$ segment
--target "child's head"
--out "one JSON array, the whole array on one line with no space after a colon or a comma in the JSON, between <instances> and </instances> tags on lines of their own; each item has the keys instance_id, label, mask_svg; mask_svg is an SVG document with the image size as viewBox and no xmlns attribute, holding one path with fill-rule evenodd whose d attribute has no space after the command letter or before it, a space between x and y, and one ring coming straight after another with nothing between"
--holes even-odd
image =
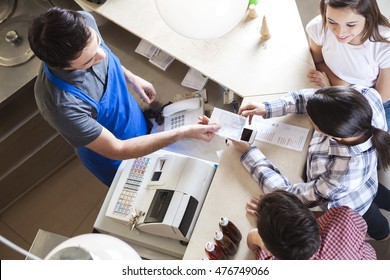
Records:
<instances>
[{"instance_id":1,"label":"child's head","mask_svg":"<svg viewBox=\"0 0 390 280\"><path fill-rule=\"evenodd\" d=\"M362 143L370 138L379 160L379 166L386 170L390 168L390 149L388 148L390 144L390 134L386 131L372 126L373 112L372 108L365 96L355 89L350 87L330 87L317 90L315 93L307 102L306 110L313 124L317 130L334 138L345 145L354 145ZM358 139L358 142L352 143L350 139ZM379 118L382 116L376 116Z\"/></svg>"},{"instance_id":2,"label":"child's head","mask_svg":"<svg viewBox=\"0 0 390 280\"><path fill-rule=\"evenodd\" d=\"M353 88L347 87L330 87L317 90L313 96L308 100L306 108L309 116L314 125L322 132L333 137L346 138L358 136L372 133L371 124L372 122L373 112L371 107L367 100L360 92Z\"/></svg>"},{"instance_id":3,"label":"child's head","mask_svg":"<svg viewBox=\"0 0 390 280\"><path fill-rule=\"evenodd\" d=\"M320 245L320 233L318 224L313 214L295 195L285 191L277 190L264 196L258 204L257 214L258 218L257 225L258 232L265 246L273 255L279 259L298 260L302 260L309 259L318 249Z\"/></svg>"},{"instance_id":4,"label":"child's head","mask_svg":"<svg viewBox=\"0 0 390 280\"><path fill-rule=\"evenodd\" d=\"M390 27L390 24L387 18L381 13L376 0L320 0L320 10L323 22L323 26L324 30L326 27L334 33L335 33L334 26L343 25L345 26L338 26L346 29L350 29L349 36L359 36L362 43L368 39L375 41L386 41L386 39L380 35L378 27L380 25ZM348 22L348 17L353 17L350 22ZM358 29L360 30L359 34L354 33ZM341 15L345 18L344 19L339 17ZM358 16L362 16L360 20ZM364 24L361 26L357 25Z\"/></svg>"}]
</instances>

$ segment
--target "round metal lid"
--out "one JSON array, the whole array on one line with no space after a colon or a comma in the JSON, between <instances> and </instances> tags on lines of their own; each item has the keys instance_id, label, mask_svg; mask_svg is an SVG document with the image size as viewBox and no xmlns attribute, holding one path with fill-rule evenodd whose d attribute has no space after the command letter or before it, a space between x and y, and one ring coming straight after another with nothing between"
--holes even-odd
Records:
<instances>
[{"instance_id":1,"label":"round metal lid","mask_svg":"<svg viewBox=\"0 0 390 280\"><path fill-rule=\"evenodd\" d=\"M6 19L11 15L15 8L16 2L16 0L3 0L1 1L0 2L0 23L2 22Z\"/></svg>"},{"instance_id":2,"label":"round metal lid","mask_svg":"<svg viewBox=\"0 0 390 280\"><path fill-rule=\"evenodd\" d=\"M32 20L32 18L26 15L22 15L17 17L11 18L4 22L0 24L0 65L9 67L10 66L15 66L26 62L35 55L34 54L31 49L27 38L28 32L28 27Z\"/></svg>"}]
</instances>

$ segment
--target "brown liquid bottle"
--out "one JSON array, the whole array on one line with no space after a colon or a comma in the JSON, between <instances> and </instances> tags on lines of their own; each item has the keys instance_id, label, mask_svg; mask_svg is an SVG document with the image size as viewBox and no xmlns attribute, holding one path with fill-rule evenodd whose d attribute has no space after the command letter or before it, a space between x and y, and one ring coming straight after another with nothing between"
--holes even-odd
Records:
<instances>
[{"instance_id":1,"label":"brown liquid bottle","mask_svg":"<svg viewBox=\"0 0 390 280\"><path fill-rule=\"evenodd\" d=\"M205 248L205 250L208 256L209 260L228 260L228 257L220 247L212 242L207 242Z\"/></svg>"},{"instance_id":2,"label":"brown liquid bottle","mask_svg":"<svg viewBox=\"0 0 390 280\"><path fill-rule=\"evenodd\" d=\"M214 239L216 244L221 247L224 252L228 255L231 256L237 253L238 248L230 238L222 233L223 232L219 230L214 233Z\"/></svg>"},{"instance_id":3,"label":"brown liquid bottle","mask_svg":"<svg viewBox=\"0 0 390 280\"><path fill-rule=\"evenodd\" d=\"M224 217L222 217L221 219L220 217L219 225L220 229L224 235L228 236L233 242L238 248L240 242L242 238L242 235L240 231L228 218Z\"/></svg>"}]
</instances>

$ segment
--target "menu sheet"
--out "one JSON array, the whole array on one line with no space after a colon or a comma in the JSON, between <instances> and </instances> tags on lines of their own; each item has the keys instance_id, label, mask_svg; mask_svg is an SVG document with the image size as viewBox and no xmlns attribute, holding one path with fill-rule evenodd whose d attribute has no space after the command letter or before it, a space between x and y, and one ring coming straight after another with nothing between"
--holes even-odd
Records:
<instances>
[{"instance_id":1,"label":"menu sheet","mask_svg":"<svg viewBox=\"0 0 390 280\"><path fill-rule=\"evenodd\" d=\"M271 118L266 120L261 117L255 116L252 120L251 126L257 131L256 140L257 140L273 144L290 149L301 151L303 150L307 137L309 133L309 129L293 125L282 123L278 121Z\"/></svg>"}]
</instances>

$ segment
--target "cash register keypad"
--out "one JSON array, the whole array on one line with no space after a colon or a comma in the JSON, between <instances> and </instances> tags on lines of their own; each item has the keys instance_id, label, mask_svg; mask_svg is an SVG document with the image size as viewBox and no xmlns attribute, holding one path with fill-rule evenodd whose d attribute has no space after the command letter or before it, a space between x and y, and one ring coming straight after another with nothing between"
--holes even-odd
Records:
<instances>
[{"instance_id":1,"label":"cash register keypad","mask_svg":"<svg viewBox=\"0 0 390 280\"><path fill-rule=\"evenodd\" d=\"M128 215L130 213L131 207L136 196L140 186L143 180L145 173L151 159L147 157L141 157L136 159L135 160L130 171L126 182L121 193L114 209L114 212L118 214Z\"/></svg>"}]
</instances>

